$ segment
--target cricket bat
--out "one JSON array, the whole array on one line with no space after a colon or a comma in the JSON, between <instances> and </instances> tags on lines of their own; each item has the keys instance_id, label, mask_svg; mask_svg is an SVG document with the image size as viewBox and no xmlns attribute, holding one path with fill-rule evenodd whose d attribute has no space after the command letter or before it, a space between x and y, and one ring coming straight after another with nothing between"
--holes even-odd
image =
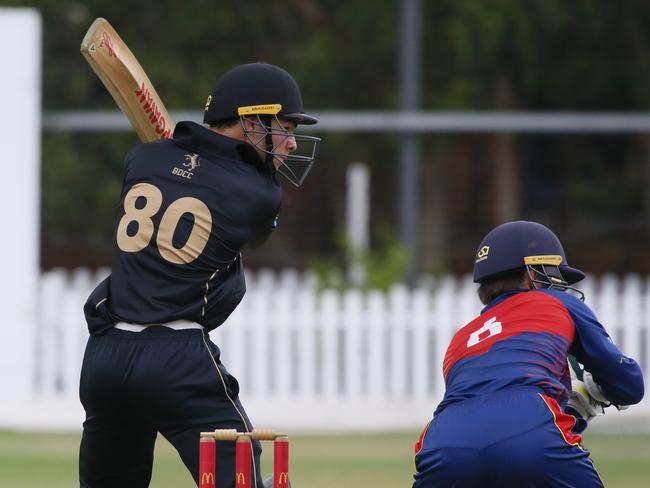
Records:
<instances>
[{"instance_id":1,"label":"cricket bat","mask_svg":"<svg viewBox=\"0 0 650 488\"><path fill-rule=\"evenodd\" d=\"M82 41L80 51L110 93L121 110L127 117L142 142L149 142L165 138L171 138L175 125L148 77L132 52L106 19L100 17L93 22Z\"/></svg>"}]
</instances>

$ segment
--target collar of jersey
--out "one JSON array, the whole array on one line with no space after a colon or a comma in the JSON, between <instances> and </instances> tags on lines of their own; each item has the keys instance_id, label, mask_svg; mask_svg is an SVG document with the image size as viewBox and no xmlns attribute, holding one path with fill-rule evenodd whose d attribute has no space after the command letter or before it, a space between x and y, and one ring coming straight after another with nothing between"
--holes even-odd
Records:
<instances>
[{"instance_id":1,"label":"collar of jersey","mask_svg":"<svg viewBox=\"0 0 650 488\"><path fill-rule=\"evenodd\" d=\"M205 157L226 158L245 162L257 166L261 166L262 162L254 148L250 144L218 134L199 124L189 121L178 122L175 128L173 137L173 141L180 146L188 150L199 154Z\"/></svg>"},{"instance_id":2,"label":"collar of jersey","mask_svg":"<svg viewBox=\"0 0 650 488\"><path fill-rule=\"evenodd\" d=\"M523 292L534 291L530 289L525 289L521 288L523 289L518 289L506 292L503 293L493 300L482 309L481 314L514 295Z\"/></svg>"}]
</instances>

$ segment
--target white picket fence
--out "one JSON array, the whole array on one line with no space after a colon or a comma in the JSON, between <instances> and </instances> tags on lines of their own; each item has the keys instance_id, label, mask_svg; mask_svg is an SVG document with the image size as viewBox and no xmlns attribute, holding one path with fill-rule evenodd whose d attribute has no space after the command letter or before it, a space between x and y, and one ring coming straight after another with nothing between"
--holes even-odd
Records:
<instances>
[{"instance_id":1,"label":"white picket fence","mask_svg":"<svg viewBox=\"0 0 650 488\"><path fill-rule=\"evenodd\" d=\"M344 292L329 290L318 292L314 278L287 270L280 273L265 271L248 274L248 291L242 303L224 325L210 335L222 350L222 361L240 382L242 400L256 426L310 429L367 429L410 428L424 425L445 390L440 364L454 331L474 317L481 307L470 278L448 276L434 282L431 289L408 290L397 285L388 292L348 290ZM79 428L84 416L78 401L79 374L87 333L81 308L92 287L108 272L93 273L82 269L69 274L62 271L47 272L41 277L40 312L34 355L34 400L11 418L15 426L37 428ZM650 358L650 281L632 274L620 280L612 276L587 281L583 287L589 304L624 352L638 359L648 375ZM650 402L644 401L641 405L621 415L650 415Z\"/></svg>"}]
</instances>

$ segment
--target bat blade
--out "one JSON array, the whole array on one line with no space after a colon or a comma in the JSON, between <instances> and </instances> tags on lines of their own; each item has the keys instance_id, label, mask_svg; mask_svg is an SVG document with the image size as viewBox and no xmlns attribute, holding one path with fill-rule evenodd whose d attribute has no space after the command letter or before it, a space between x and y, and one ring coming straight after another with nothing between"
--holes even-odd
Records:
<instances>
[{"instance_id":1,"label":"bat blade","mask_svg":"<svg viewBox=\"0 0 650 488\"><path fill-rule=\"evenodd\" d=\"M112 96L121 110L127 117L142 142L149 142L165 138L171 138L175 124L146 74L136 58L125 43L106 19L98 17L90 27L82 41L80 51Z\"/></svg>"}]
</instances>

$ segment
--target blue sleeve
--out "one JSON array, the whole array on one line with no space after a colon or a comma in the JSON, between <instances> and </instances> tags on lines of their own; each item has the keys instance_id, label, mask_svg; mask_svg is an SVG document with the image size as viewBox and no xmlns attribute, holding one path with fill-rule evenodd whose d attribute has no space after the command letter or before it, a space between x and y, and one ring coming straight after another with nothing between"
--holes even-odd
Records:
<instances>
[{"instance_id":1,"label":"blue sleeve","mask_svg":"<svg viewBox=\"0 0 650 488\"><path fill-rule=\"evenodd\" d=\"M569 351L593 376L594 380L601 388L606 398L615 405L632 405L640 402L644 394L644 383L641 369L635 360L624 355L614 343L604 328L599 322L589 307L576 297L568 293L548 289L548 293L559 299L563 303L573 320L575 328L575 336Z\"/></svg>"}]
</instances>

